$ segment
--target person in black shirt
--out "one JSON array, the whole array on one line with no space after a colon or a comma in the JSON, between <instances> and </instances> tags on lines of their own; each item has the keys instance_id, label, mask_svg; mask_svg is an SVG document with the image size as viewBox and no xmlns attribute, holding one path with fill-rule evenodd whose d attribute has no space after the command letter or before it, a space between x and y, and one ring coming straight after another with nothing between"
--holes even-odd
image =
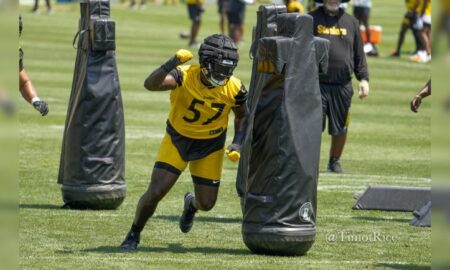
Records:
<instances>
[{"instance_id":1,"label":"person in black shirt","mask_svg":"<svg viewBox=\"0 0 450 270\"><path fill-rule=\"evenodd\" d=\"M324 118L323 127L325 130L325 122L328 117L328 133L332 136L330 154L330 159L327 168L327 172L343 173L339 160L342 154L346 140L349 121L349 111L353 94L352 83L352 74L354 73L359 81L359 96L361 99L367 97L369 90L369 75L358 21L338 6L343 2L348 2L350 0L315 0L324 5L310 13L314 20L314 34L319 37L324 38L330 41L329 62L328 73L319 77L322 99L322 103Z\"/></svg>"}]
</instances>

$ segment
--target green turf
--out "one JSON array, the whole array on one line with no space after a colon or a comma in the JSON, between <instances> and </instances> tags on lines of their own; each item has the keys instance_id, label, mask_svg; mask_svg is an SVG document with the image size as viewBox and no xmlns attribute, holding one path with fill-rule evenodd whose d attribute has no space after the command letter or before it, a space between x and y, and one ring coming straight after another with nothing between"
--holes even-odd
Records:
<instances>
[{"instance_id":1,"label":"green turf","mask_svg":"<svg viewBox=\"0 0 450 270\"><path fill-rule=\"evenodd\" d=\"M355 96L352 108L352 122L342 164L348 174L343 176L320 174L318 199L317 240L307 256L295 258L259 256L251 254L242 242L240 230L240 207L234 188L236 165L226 160L223 172L223 180L217 205L211 212L199 214L192 231L186 235L178 231L178 219L182 206L182 195L193 187L187 173L160 204L155 216L143 233L141 251L134 253L120 253L117 248L130 226L137 200L146 188L159 143L164 133L165 119L168 109L168 93L151 93L143 89L143 82L148 73L173 54L177 49L186 47L186 41L178 38L178 33L189 29L186 6L157 6L149 3L146 10L128 10L124 4L113 7L112 14L117 23L117 59L125 110L126 130L126 178L128 185L128 196L118 211L71 211L58 209L62 202L59 187L56 182L63 129L70 90L76 51L72 47L73 37L77 30L79 11L78 5L55 5L53 15L27 13L29 6L21 7L24 23L24 30L21 42L26 54L25 65L37 88L41 97L50 103L50 114L44 119L25 102L19 104L20 116L20 268L25 269L428 269L431 261L430 242L431 230L408 226L411 213L352 211L353 193L361 191L370 184L430 186L430 106L425 102L418 114L410 113L408 104L411 98L428 79L430 66L410 63L406 54L400 59L390 59L387 55L394 48L403 12L403 1L377 0L374 4L372 23L383 25L383 43L380 47L381 58L368 60L371 77L371 92L368 99L361 101ZM241 47L241 62L235 74L249 86L251 62L247 56L251 38L251 27L255 22L255 6L248 6L247 13L245 43ZM200 35L204 37L218 31L218 18L215 5L208 5ZM375 234L391 239L384 241L352 241L350 237L365 237ZM323 136L321 171L326 166L329 137ZM409 33L404 48L405 53L413 48Z\"/></svg>"}]
</instances>

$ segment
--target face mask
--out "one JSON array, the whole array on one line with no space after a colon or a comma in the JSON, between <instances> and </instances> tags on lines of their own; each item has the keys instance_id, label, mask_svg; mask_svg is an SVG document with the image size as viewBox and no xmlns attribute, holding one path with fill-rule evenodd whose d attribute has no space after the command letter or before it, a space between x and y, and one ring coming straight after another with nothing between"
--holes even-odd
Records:
<instances>
[{"instance_id":1,"label":"face mask","mask_svg":"<svg viewBox=\"0 0 450 270\"><path fill-rule=\"evenodd\" d=\"M220 63L214 62L208 64L208 67L202 69L203 74L206 80L213 86L224 86L232 75L235 67L234 62L229 60L224 60Z\"/></svg>"}]
</instances>

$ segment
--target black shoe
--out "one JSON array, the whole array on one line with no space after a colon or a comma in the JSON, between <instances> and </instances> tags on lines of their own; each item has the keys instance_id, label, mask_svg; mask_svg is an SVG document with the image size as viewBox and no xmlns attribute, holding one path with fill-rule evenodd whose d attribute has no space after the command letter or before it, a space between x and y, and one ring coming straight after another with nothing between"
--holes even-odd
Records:
<instances>
[{"instance_id":1,"label":"black shoe","mask_svg":"<svg viewBox=\"0 0 450 270\"><path fill-rule=\"evenodd\" d=\"M120 246L121 249L124 250L132 251L133 250L137 250L140 242L140 234L130 231L127 235L125 239Z\"/></svg>"},{"instance_id":2,"label":"black shoe","mask_svg":"<svg viewBox=\"0 0 450 270\"><path fill-rule=\"evenodd\" d=\"M180 218L179 224L180 230L184 233L188 233L191 229L193 225L193 221L197 210L195 209L191 206L192 202L195 198L194 194L191 192L189 192L185 194L184 199L184 209L182 214Z\"/></svg>"},{"instance_id":3,"label":"black shoe","mask_svg":"<svg viewBox=\"0 0 450 270\"><path fill-rule=\"evenodd\" d=\"M327 168L327 172L336 173L340 174L344 173L344 172L342 168L338 159L332 159L328 164Z\"/></svg>"}]
</instances>

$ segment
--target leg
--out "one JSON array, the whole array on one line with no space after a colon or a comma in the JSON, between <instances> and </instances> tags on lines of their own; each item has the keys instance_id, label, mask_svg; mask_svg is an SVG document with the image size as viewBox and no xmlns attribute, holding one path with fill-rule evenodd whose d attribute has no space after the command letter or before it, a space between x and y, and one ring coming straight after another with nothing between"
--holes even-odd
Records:
<instances>
[{"instance_id":1,"label":"leg","mask_svg":"<svg viewBox=\"0 0 450 270\"><path fill-rule=\"evenodd\" d=\"M327 171L337 173L343 173L341 166L339 161L342 155L346 141L349 122L349 111L353 94L353 91L351 83L347 85L334 85L330 86L329 117L329 132L332 137L330 150L329 154L330 158L327 169Z\"/></svg>"},{"instance_id":2,"label":"leg","mask_svg":"<svg viewBox=\"0 0 450 270\"><path fill-rule=\"evenodd\" d=\"M52 10L50 0L46 0L47 11L50 12L51 12L51 8Z\"/></svg>"},{"instance_id":3,"label":"leg","mask_svg":"<svg viewBox=\"0 0 450 270\"><path fill-rule=\"evenodd\" d=\"M170 136L166 133L161 143L160 149L152 172L151 181L147 190L141 197L138 202L133 223L131 228L121 246L122 249L129 250L133 250L137 249L140 241L140 234L147 222L149 218L153 215L158 204L174 185L182 171L183 171L188 164L181 157L178 151L172 142Z\"/></svg>"},{"instance_id":4,"label":"leg","mask_svg":"<svg viewBox=\"0 0 450 270\"><path fill-rule=\"evenodd\" d=\"M39 0L34 0L34 6L32 10L32 12L37 12L39 9Z\"/></svg>"},{"instance_id":5,"label":"leg","mask_svg":"<svg viewBox=\"0 0 450 270\"><path fill-rule=\"evenodd\" d=\"M216 203L220 182L223 161L224 149L216 151L201 159L190 162L190 170L193 178L195 195L190 192L188 192L185 196L184 208L183 213L180 219L180 230L185 233L189 232L192 227L195 214L197 210L208 211L212 209Z\"/></svg>"},{"instance_id":6,"label":"leg","mask_svg":"<svg viewBox=\"0 0 450 270\"><path fill-rule=\"evenodd\" d=\"M401 48L404 42L406 31L408 30L409 26L409 24L405 24L404 21L401 26L400 31L398 36L398 40L396 50L390 55L395 56L400 56L401 52Z\"/></svg>"},{"instance_id":7,"label":"leg","mask_svg":"<svg viewBox=\"0 0 450 270\"><path fill-rule=\"evenodd\" d=\"M194 46L197 42L196 38L199 31L200 26L201 22L200 20L195 20L197 21L192 21L191 31L190 38L189 46Z\"/></svg>"},{"instance_id":8,"label":"leg","mask_svg":"<svg viewBox=\"0 0 450 270\"><path fill-rule=\"evenodd\" d=\"M330 136L332 137L330 151L330 158L333 158L340 159L341 156L344 148L347 136L347 132L341 134Z\"/></svg>"},{"instance_id":9,"label":"leg","mask_svg":"<svg viewBox=\"0 0 450 270\"><path fill-rule=\"evenodd\" d=\"M149 219L154 213L158 204L165 196L170 190L178 179L179 174L175 174L165 169L162 169L155 167L152 173L151 182L147 190L141 197L138 203L136 210L134 221L134 225L138 226L143 228Z\"/></svg>"}]
</instances>

